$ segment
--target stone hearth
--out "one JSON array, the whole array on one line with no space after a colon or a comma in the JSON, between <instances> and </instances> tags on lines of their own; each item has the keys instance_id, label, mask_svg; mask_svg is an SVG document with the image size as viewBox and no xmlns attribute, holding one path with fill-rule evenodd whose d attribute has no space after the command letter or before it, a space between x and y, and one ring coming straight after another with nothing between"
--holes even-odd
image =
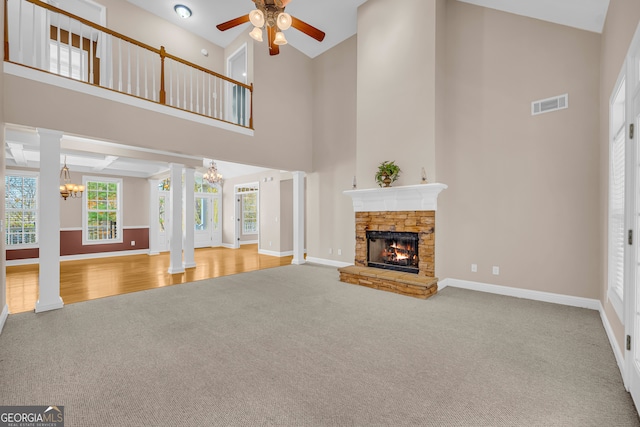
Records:
<instances>
[{"instance_id":1,"label":"stone hearth","mask_svg":"<svg viewBox=\"0 0 640 427\"><path fill-rule=\"evenodd\" d=\"M422 184L411 186L347 191L343 192L352 197L356 214L356 244L354 265L339 269L340 281L425 299L437 293L437 279L435 275L435 212L437 208L437 194L448 186L441 184ZM366 231L416 232L419 237L418 246L419 262L417 274L385 270L367 266L367 250Z\"/></svg>"}]
</instances>

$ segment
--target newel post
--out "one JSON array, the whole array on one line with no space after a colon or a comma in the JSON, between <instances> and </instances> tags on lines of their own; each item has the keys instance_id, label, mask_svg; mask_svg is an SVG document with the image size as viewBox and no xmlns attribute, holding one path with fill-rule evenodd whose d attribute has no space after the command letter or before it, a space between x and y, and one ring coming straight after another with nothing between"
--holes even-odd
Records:
<instances>
[{"instance_id":1,"label":"newel post","mask_svg":"<svg viewBox=\"0 0 640 427\"><path fill-rule=\"evenodd\" d=\"M161 64L160 87L160 93L159 95L160 103L164 105L166 104L165 78L165 58L166 54L165 47L161 45L160 52Z\"/></svg>"}]
</instances>

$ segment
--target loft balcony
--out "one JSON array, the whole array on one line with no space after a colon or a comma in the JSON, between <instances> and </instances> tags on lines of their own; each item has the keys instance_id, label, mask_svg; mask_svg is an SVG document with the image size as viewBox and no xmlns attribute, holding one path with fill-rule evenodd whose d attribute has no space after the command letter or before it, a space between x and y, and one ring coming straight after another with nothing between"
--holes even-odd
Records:
<instances>
[{"instance_id":1,"label":"loft balcony","mask_svg":"<svg viewBox=\"0 0 640 427\"><path fill-rule=\"evenodd\" d=\"M39 0L5 0L5 73L101 97L248 135L253 135L253 84L242 83L187 61L166 51L164 47L153 47Z\"/></svg>"}]
</instances>

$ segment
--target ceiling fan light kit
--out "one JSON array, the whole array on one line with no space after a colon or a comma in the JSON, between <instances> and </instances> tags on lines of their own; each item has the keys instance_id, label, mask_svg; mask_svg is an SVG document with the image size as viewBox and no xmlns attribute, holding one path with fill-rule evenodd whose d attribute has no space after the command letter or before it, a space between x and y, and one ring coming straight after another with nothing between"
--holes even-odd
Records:
<instances>
[{"instance_id":1,"label":"ceiling fan light kit","mask_svg":"<svg viewBox=\"0 0 640 427\"><path fill-rule=\"evenodd\" d=\"M285 35L281 32L293 27L320 42L324 39L325 33L318 29L292 16L284 11L285 8L291 0L253 0L255 4L256 8L247 14L217 25L217 28L221 31L225 31L250 21L254 27L249 34L256 41L263 42L262 28L266 27L268 39L270 56L279 54L279 46L288 44Z\"/></svg>"},{"instance_id":2,"label":"ceiling fan light kit","mask_svg":"<svg viewBox=\"0 0 640 427\"><path fill-rule=\"evenodd\" d=\"M249 34L253 39L259 42L262 42L263 40L262 29L259 27L254 27L252 31Z\"/></svg>"}]
</instances>

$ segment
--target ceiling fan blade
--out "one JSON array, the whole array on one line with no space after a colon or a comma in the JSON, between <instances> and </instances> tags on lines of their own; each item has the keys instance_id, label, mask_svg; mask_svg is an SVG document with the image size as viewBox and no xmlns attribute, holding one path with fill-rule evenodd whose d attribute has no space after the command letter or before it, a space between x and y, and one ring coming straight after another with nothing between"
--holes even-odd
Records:
<instances>
[{"instance_id":1,"label":"ceiling fan blade","mask_svg":"<svg viewBox=\"0 0 640 427\"><path fill-rule=\"evenodd\" d=\"M313 38L320 42L324 40L325 36L324 32L310 25L299 19L292 16L292 27L293 27Z\"/></svg>"},{"instance_id":2,"label":"ceiling fan blade","mask_svg":"<svg viewBox=\"0 0 640 427\"><path fill-rule=\"evenodd\" d=\"M229 29L233 28L244 23L249 22L249 15L247 14L220 24L219 23L216 27L221 31L225 31Z\"/></svg>"},{"instance_id":3,"label":"ceiling fan blade","mask_svg":"<svg viewBox=\"0 0 640 427\"><path fill-rule=\"evenodd\" d=\"M278 55L279 53L279 45L275 44L274 42L276 31L277 30L273 27L267 26L268 43L269 47L269 52L271 56Z\"/></svg>"}]
</instances>

